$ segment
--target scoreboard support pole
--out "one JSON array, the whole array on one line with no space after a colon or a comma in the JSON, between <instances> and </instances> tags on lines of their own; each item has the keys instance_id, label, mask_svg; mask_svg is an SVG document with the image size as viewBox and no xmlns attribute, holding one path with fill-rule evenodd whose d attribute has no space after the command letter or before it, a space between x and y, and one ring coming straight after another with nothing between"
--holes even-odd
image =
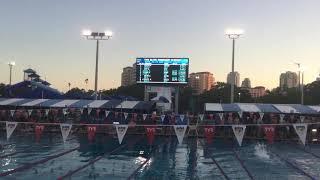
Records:
<instances>
[{"instance_id":1,"label":"scoreboard support pole","mask_svg":"<svg viewBox=\"0 0 320 180\"><path fill-rule=\"evenodd\" d=\"M147 85L144 85L144 101L149 101L149 93L147 91Z\"/></svg>"},{"instance_id":2,"label":"scoreboard support pole","mask_svg":"<svg viewBox=\"0 0 320 180\"><path fill-rule=\"evenodd\" d=\"M177 86L175 90L175 113L178 114L179 112L179 86Z\"/></svg>"}]
</instances>

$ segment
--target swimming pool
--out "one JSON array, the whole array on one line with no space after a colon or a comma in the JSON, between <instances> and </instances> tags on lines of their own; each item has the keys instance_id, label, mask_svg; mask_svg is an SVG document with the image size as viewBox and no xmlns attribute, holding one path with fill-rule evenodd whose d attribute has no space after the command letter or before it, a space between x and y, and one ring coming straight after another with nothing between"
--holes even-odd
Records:
<instances>
[{"instance_id":1,"label":"swimming pool","mask_svg":"<svg viewBox=\"0 0 320 180\"><path fill-rule=\"evenodd\" d=\"M183 144L179 145L175 136L157 136L153 145L149 146L145 136L133 136L127 135L120 146L117 137L110 135L98 134L94 142L88 142L86 134L75 134L70 136L67 142L63 143L60 134L48 133L43 134L39 143L35 142L34 134L13 135L9 141L1 137L1 144L4 144L0 154L2 179L30 179L34 180L43 179L56 179L60 178L69 179L148 179L267 179L320 179L320 159L320 145L309 145L305 148L294 142L278 142L272 145L262 145L257 141L245 140L242 147L238 147L234 140L216 139L208 146L203 138L185 138ZM5 172L13 172L7 176ZM5 133L0 135L5 138Z\"/></svg>"}]
</instances>

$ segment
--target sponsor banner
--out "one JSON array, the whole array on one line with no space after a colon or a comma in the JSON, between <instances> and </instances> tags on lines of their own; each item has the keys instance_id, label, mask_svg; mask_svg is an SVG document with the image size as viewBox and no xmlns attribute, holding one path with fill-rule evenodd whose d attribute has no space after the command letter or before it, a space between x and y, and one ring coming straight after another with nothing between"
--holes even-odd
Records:
<instances>
[{"instance_id":1,"label":"sponsor banner","mask_svg":"<svg viewBox=\"0 0 320 180\"><path fill-rule=\"evenodd\" d=\"M60 127L63 139L64 143L66 141L68 136L70 133L72 126L72 124L62 124L64 123L60 124Z\"/></svg>"},{"instance_id":2,"label":"sponsor banner","mask_svg":"<svg viewBox=\"0 0 320 180\"><path fill-rule=\"evenodd\" d=\"M128 115L128 113L124 112L124 116L125 120L127 119Z\"/></svg>"},{"instance_id":3,"label":"sponsor banner","mask_svg":"<svg viewBox=\"0 0 320 180\"><path fill-rule=\"evenodd\" d=\"M7 139L8 141L14 131L18 124L17 122L10 122L6 121L6 129Z\"/></svg>"},{"instance_id":4,"label":"sponsor banner","mask_svg":"<svg viewBox=\"0 0 320 180\"><path fill-rule=\"evenodd\" d=\"M304 145L305 145L307 132L308 125L303 123L296 123L298 124L293 124L293 126L300 139L303 144Z\"/></svg>"},{"instance_id":5,"label":"sponsor banner","mask_svg":"<svg viewBox=\"0 0 320 180\"><path fill-rule=\"evenodd\" d=\"M149 145L152 145L154 141L155 131L156 131L155 127L147 126L145 127L148 141Z\"/></svg>"},{"instance_id":6,"label":"sponsor banner","mask_svg":"<svg viewBox=\"0 0 320 180\"><path fill-rule=\"evenodd\" d=\"M218 114L220 118L220 120L224 120L223 119L224 114L222 113L218 113Z\"/></svg>"},{"instance_id":7,"label":"sponsor banner","mask_svg":"<svg viewBox=\"0 0 320 180\"><path fill-rule=\"evenodd\" d=\"M40 138L42 134L44 129L44 125L37 125L36 124L35 129L36 142L39 142L40 140Z\"/></svg>"},{"instance_id":8,"label":"sponsor banner","mask_svg":"<svg viewBox=\"0 0 320 180\"><path fill-rule=\"evenodd\" d=\"M238 114L241 119L243 115L243 112L241 111L239 111Z\"/></svg>"},{"instance_id":9,"label":"sponsor banner","mask_svg":"<svg viewBox=\"0 0 320 180\"><path fill-rule=\"evenodd\" d=\"M209 142L209 145L212 141L215 134L215 127L213 126L205 126L204 129L204 133L206 134L204 134L206 138L208 144Z\"/></svg>"},{"instance_id":10,"label":"sponsor banner","mask_svg":"<svg viewBox=\"0 0 320 180\"><path fill-rule=\"evenodd\" d=\"M161 118L161 122L163 122L165 117L165 115L161 115L160 118Z\"/></svg>"},{"instance_id":11,"label":"sponsor banner","mask_svg":"<svg viewBox=\"0 0 320 180\"><path fill-rule=\"evenodd\" d=\"M274 142L275 131L275 127L273 126L272 126L266 125L268 126L263 126L263 129L266 136L267 140L269 144L273 144Z\"/></svg>"},{"instance_id":12,"label":"sponsor banner","mask_svg":"<svg viewBox=\"0 0 320 180\"><path fill-rule=\"evenodd\" d=\"M185 116L185 115L180 115L180 119L183 123Z\"/></svg>"},{"instance_id":13,"label":"sponsor banner","mask_svg":"<svg viewBox=\"0 0 320 180\"><path fill-rule=\"evenodd\" d=\"M176 134L179 144L183 144L182 143L187 127L187 125L174 125L174 130Z\"/></svg>"},{"instance_id":14,"label":"sponsor banner","mask_svg":"<svg viewBox=\"0 0 320 180\"><path fill-rule=\"evenodd\" d=\"M145 119L147 118L148 114L143 114L143 120L147 120Z\"/></svg>"},{"instance_id":15,"label":"sponsor banner","mask_svg":"<svg viewBox=\"0 0 320 180\"><path fill-rule=\"evenodd\" d=\"M204 114L199 114L199 117L202 122L204 118Z\"/></svg>"},{"instance_id":16,"label":"sponsor banner","mask_svg":"<svg viewBox=\"0 0 320 180\"><path fill-rule=\"evenodd\" d=\"M107 118L110 112L111 111L107 111L106 109L105 114L106 119Z\"/></svg>"},{"instance_id":17,"label":"sponsor banner","mask_svg":"<svg viewBox=\"0 0 320 180\"><path fill-rule=\"evenodd\" d=\"M10 114L12 118L13 117L15 112L15 110L10 110Z\"/></svg>"},{"instance_id":18,"label":"sponsor banner","mask_svg":"<svg viewBox=\"0 0 320 180\"><path fill-rule=\"evenodd\" d=\"M239 146L243 145L242 144L242 142L245 132L246 126L244 125L232 125L232 128L235 136L238 142Z\"/></svg>"},{"instance_id":19,"label":"sponsor banner","mask_svg":"<svg viewBox=\"0 0 320 180\"><path fill-rule=\"evenodd\" d=\"M124 137L128 128L128 125L115 125L118 139L119 143L120 144L121 144Z\"/></svg>"}]
</instances>

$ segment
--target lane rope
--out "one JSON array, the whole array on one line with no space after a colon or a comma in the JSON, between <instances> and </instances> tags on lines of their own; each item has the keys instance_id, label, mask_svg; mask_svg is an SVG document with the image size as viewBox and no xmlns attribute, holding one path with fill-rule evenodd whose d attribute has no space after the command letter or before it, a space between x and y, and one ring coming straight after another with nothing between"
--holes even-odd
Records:
<instances>
[{"instance_id":1,"label":"lane rope","mask_svg":"<svg viewBox=\"0 0 320 180\"><path fill-rule=\"evenodd\" d=\"M236 158L240 163L243 168L247 173L247 175L251 178L249 179L254 180L254 178L250 172L244 164L243 160L240 158L236 150L234 149L233 148L233 152Z\"/></svg>"}]
</instances>

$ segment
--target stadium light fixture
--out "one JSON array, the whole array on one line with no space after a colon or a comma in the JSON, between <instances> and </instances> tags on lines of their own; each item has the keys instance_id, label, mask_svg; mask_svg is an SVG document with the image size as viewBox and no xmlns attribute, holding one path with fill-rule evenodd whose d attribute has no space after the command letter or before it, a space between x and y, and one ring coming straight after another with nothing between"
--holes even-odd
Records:
<instances>
[{"instance_id":1,"label":"stadium light fixture","mask_svg":"<svg viewBox=\"0 0 320 180\"><path fill-rule=\"evenodd\" d=\"M10 72L9 73L9 85L13 84L12 83L12 70L14 65L15 67L15 63L16 62L12 61L8 63Z\"/></svg>"},{"instance_id":2,"label":"stadium light fixture","mask_svg":"<svg viewBox=\"0 0 320 180\"><path fill-rule=\"evenodd\" d=\"M235 45L235 39L237 39L242 35L244 34L244 30L240 29L227 29L225 32L229 39L232 39L232 63L231 86L230 103L234 103L234 91L235 81L234 64Z\"/></svg>"},{"instance_id":3,"label":"stadium light fixture","mask_svg":"<svg viewBox=\"0 0 320 180\"><path fill-rule=\"evenodd\" d=\"M98 96L98 90L97 92L98 84L98 69L99 69L98 65L99 47L99 41L102 40L107 40L111 39L112 35L113 35L112 31L96 32L92 32L91 30L87 29L82 31L82 36L83 36L88 40L95 40L96 42L96 59L95 76L95 85L94 89L95 93L95 100L97 100Z\"/></svg>"}]
</instances>

